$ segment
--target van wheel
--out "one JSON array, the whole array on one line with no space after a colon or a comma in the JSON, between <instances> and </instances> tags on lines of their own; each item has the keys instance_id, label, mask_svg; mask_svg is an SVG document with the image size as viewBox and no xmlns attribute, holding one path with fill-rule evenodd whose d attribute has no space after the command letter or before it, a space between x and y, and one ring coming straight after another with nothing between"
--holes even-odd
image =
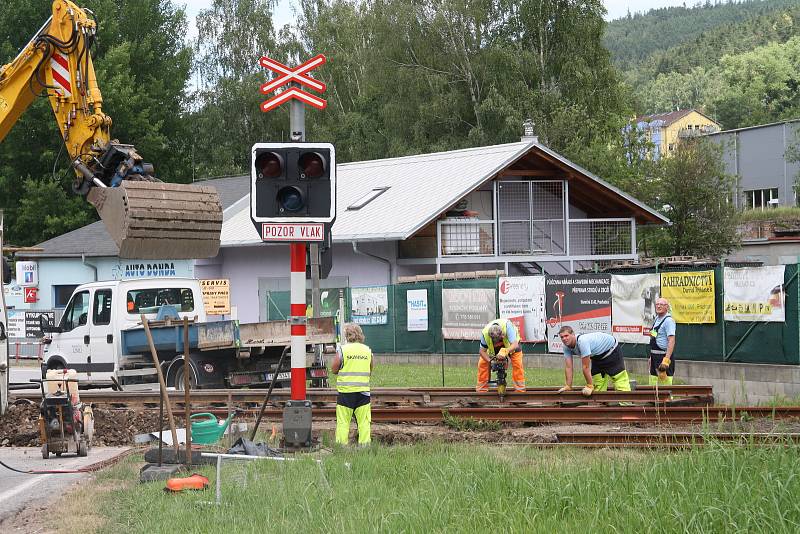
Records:
<instances>
[{"instance_id":1,"label":"van wheel","mask_svg":"<svg viewBox=\"0 0 800 534\"><path fill-rule=\"evenodd\" d=\"M52 360L48 362L47 366L47 370L60 370L65 368L65 366L61 361L57 360Z\"/></svg>"},{"instance_id":2,"label":"van wheel","mask_svg":"<svg viewBox=\"0 0 800 534\"><path fill-rule=\"evenodd\" d=\"M176 369L172 374L172 379L170 385L178 391L184 391L184 362L179 360L176 364ZM189 377L190 389L197 389L197 371L191 359L189 363L190 369L190 373Z\"/></svg>"}]
</instances>

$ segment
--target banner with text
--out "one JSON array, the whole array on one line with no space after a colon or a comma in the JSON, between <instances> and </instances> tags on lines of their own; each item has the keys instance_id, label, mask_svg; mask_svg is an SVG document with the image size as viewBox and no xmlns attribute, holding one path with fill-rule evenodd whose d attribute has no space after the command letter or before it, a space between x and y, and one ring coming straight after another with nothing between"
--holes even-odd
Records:
<instances>
[{"instance_id":1,"label":"banner with text","mask_svg":"<svg viewBox=\"0 0 800 534\"><path fill-rule=\"evenodd\" d=\"M649 332L655 317L655 301L660 295L660 276L657 272L652 274L628 275L612 275L611 280L612 310L612 333L620 342L649 344Z\"/></svg>"},{"instance_id":2,"label":"banner with text","mask_svg":"<svg viewBox=\"0 0 800 534\"><path fill-rule=\"evenodd\" d=\"M205 280L200 280L200 284L205 308L207 314L216 315L225 315L230 314L230 283L228 279L209 279Z\"/></svg>"},{"instance_id":3,"label":"banner with text","mask_svg":"<svg viewBox=\"0 0 800 534\"><path fill-rule=\"evenodd\" d=\"M8 318L8 324L6 325L7 331L8 338L25 338L25 310L7 310Z\"/></svg>"},{"instance_id":4,"label":"banner with text","mask_svg":"<svg viewBox=\"0 0 800 534\"><path fill-rule=\"evenodd\" d=\"M785 299L784 282L785 265L745 268L724 268L724 321L734 321L785 322L785 314L784 307Z\"/></svg>"},{"instance_id":5,"label":"banner with text","mask_svg":"<svg viewBox=\"0 0 800 534\"><path fill-rule=\"evenodd\" d=\"M692 324L715 323L715 288L714 271L697 271L695 272L669 272L661 273L661 296L669 300L671 309L671 314L676 323Z\"/></svg>"},{"instance_id":6,"label":"banner with text","mask_svg":"<svg viewBox=\"0 0 800 534\"><path fill-rule=\"evenodd\" d=\"M354 323L362 325L380 325L388 323L388 294L386 286L378 286L374 287L353 287L351 290L351 318Z\"/></svg>"},{"instance_id":7,"label":"banner with text","mask_svg":"<svg viewBox=\"0 0 800 534\"><path fill-rule=\"evenodd\" d=\"M531 342L538 342L547 340L545 320L545 276L524 276L522 277L500 277L498 283L499 315L512 321L520 334L522 341Z\"/></svg>"},{"instance_id":8,"label":"banner with text","mask_svg":"<svg viewBox=\"0 0 800 534\"><path fill-rule=\"evenodd\" d=\"M428 331L428 302L426 289L407 290L407 331Z\"/></svg>"},{"instance_id":9,"label":"banner with text","mask_svg":"<svg viewBox=\"0 0 800 534\"><path fill-rule=\"evenodd\" d=\"M478 340L484 327L491 321L495 319L495 303L496 293L495 289L477 288L469 289L442 289L442 334L444 339L455 339Z\"/></svg>"},{"instance_id":10,"label":"banner with text","mask_svg":"<svg viewBox=\"0 0 800 534\"><path fill-rule=\"evenodd\" d=\"M562 352L563 348L557 331L563 326L571 326L576 334L592 332L602 332L611 333L611 274L573 274L571 275L555 275L546 277L546 303L548 348L550 352Z\"/></svg>"}]
</instances>

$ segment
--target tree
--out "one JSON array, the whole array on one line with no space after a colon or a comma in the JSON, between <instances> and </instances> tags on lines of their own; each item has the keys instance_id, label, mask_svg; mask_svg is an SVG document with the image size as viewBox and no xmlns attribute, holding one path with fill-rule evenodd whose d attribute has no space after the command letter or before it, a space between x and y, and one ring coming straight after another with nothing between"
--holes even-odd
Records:
<instances>
[{"instance_id":1,"label":"tree","mask_svg":"<svg viewBox=\"0 0 800 534\"><path fill-rule=\"evenodd\" d=\"M188 155L185 144L187 128L182 115L191 60L190 51L183 42L186 26L185 13L168 0L87 0L80 4L94 11L98 24L98 32L93 51L94 64L100 89L104 99L103 110L113 118L112 135L125 143L134 144L145 160L154 164L157 176L166 181L185 181ZM30 107L0 145L0 205L5 209L9 226L8 240L21 245L31 245L53 236L53 232L64 233L96 218L93 208L79 197L71 197L70 186L74 176L48 100L40 97ZM49 16L51 1L4 0L4 16L0 18L0 64L13 59ZM15 225L14 220L27 222Z\"/></svg>"},{"instance_id":2,"label":"tree","mask_svg":"<svg viewBox=\"0 0 800 534\"><path fill-rule=\"evenodd\" d=\"M648 254L661 256L688 255L719 257L725 255L738 246L737 217L732 198L735 187L735 178L725 172L721 147L704 138L683 140L670 157L661 159L650 187L655 193L653 201L655 206L663 206L662 210L672 223L669 227L659 229L646 236Z\"/></svg>"}]
</instances>

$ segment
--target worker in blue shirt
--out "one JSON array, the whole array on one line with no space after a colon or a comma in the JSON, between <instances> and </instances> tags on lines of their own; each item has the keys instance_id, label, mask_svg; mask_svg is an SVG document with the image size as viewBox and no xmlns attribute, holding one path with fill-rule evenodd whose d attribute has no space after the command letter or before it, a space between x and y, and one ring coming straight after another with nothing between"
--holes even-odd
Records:
<instances>
[{"instance_id":1,"label":"worker in blue shirt","mask_svg":"<svg viewBox=\"0 0 800 534\"><path fill-rule=\"evenodd\" d=\"M673 355L676 339L676 323L669 312L670 308L669 302L664 298L658 298L655 303L657 315L650 331L649 356L650 370L649 385L672 385L675 366Z\"/></svg>"},{"instance_id":2,"label":"worker in blue shirt","mask_svg":"<svg viewBox=\"0 0 800 534\"><path fill-rule=\"evenodd\" d=\"M570 326L563 326L559 331L559 336L562 341L565 360L565 386L557 391L561 393L572 389L573 375L573 355L581 356L582 369L586 384L582 390L584 396L591 396L594 391L607 391L609 380L613 383L616 391L632 391L622 352L617 340L611 335L603 332L594 332L576 335Z\"/></svg>"}]
</instances>

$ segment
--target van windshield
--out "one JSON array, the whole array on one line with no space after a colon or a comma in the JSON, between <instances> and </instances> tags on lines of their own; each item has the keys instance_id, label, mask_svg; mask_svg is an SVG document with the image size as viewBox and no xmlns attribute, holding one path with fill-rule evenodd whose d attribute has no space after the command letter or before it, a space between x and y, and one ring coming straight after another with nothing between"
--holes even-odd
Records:
<instances>
[{"instance_id":1,"label":"van windshield","mask_svg":"<svg viewBox=\"0 0 800 534\"><path fill-rule=\"evenodd\" d=\"M132 290L127 292L127 311L132 314L137 313L157 313L160 306L165 305L172 305L180 312L190 312L194 311L194 296L191 288L145 288L143 289Z\"/></svg>"}]
</instances>

